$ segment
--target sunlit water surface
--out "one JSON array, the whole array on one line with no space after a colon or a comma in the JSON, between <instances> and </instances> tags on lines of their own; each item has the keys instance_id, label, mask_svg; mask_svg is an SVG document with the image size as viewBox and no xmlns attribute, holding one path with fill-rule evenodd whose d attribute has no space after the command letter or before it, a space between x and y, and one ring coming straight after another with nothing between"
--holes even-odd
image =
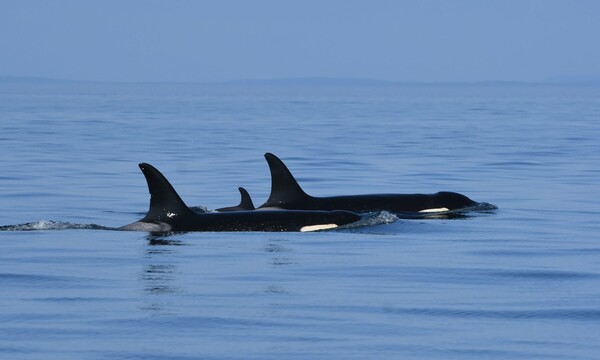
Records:
<instances>
[{"instance_id":1,"label":"sunlit water surface","mask_svg":"<svg viewBox=\"0 0 600 360\"><path fill-rule=\"evenodd\" d=\"M600 86L482 84L478 85L406 85L274 83L203 85L167 84L106 84L39 82L3 82L0 89L0 358L13 359L484 359L597 359L600 353L600 245L598 220L600 213ZM269 196L270 178L263 154L268 151L282 157L308 193L319 196L368 193L431 193L443 190L463 193L474 199L496 204L500 209L459 219L401 220L382 213L370 226L312 233L191 233L166 236L103 230L133 222L146 213L149 197L146 184L136 164L147 161L161 170L188 204L213 208L238 204L237 186L246 186L258 206Z\"/></svg>"}]
</instances>

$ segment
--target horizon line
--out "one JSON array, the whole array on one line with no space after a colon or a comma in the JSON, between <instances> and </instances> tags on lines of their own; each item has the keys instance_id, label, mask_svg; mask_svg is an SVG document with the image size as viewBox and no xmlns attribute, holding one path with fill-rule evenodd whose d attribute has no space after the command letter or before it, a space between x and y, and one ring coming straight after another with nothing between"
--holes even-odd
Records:
<instances>
[{"instance_id":1,"label":"horizon line","mask_svg":"<svg viewBox=\"0 0 600 360\"><path fill-rule=\"evenodd\" d=\"M231 80L215 80L211 81L193 80L188 81L174 80L90 80L57 78L41 76L0 75L0 82L36 82L89 83L122 84L180 84L215 85L238 84L277 84L292 83L315 84L319 83L324 84L351 84L351 83L367 85L448 85L471 84L475 85L494 84L521 84L525 85L546 84L600 84L600 76L555 76L548 79L535 81L531 80L436 80L429 81L391 80L386 80L371 78L366 78L315 76L307 76L272 78L254 78Z\"/></svg>"}]
</instances>

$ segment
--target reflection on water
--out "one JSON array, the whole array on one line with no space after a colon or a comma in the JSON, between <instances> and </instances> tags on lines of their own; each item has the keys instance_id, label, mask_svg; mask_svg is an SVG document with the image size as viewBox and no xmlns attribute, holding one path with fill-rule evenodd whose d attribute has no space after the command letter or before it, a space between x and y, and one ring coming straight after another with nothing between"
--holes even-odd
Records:
<instances>
[{"instance_id":1,"label":"reflection on water","mask_svg":"<svg viewBox=\"0 0 600 360\"><path fill-rule=\"evenodd\" d=\"M167 294L176 292L176 288L172 284L175 278L174 274L175 266L170 264L146 264L142 278L148 285L144 288L146 292L154 294Z\"/></svg>"},{"instance_id":2,"label":"reflection on water","mask_svg":"<svg viewBox=\"0 0 600 360\"><path fill-rule=\"evenodd\" d=\"M263 247L264 251L268 253L273 255L270 260L270 264L274 266L290 265L294 264L294 260L288 256L283 256L283 254L292 252L292 250L282 245L283 240L271 240Z\"/></svg>"},{"instance_id":3,"label":"reflection on water","mask_svg":"<svg viewBox=\"0 0 600 360\"><path fill-rule=\"evenodd\" d=\"M290 249L285 247L281 244L279 242L281 241L277 240L269 240L269 241L264 247L264 251L270 253L275 253L288 252L292 251Z\"/></svg>"},{"instance_id":4,"label":"reflection on water","mask_svg":"<svg viewBox=\"0 0 600 360\"><path fill-rule=\"evenodd\" d=\"M289 294L289 293L284 287L275 285L269 285L271 286L267 286L265 290L265 293L276 294Z\"/></svg>"},{"instance_id":5,"label":"reflection on water","mask_svg":"<svg viewBox=\"0 0 600 360\"><path fill-rule=\"evenodd\" d=\"M172 307L173 299L183 295L198 296L197 300L199 304L207 298L222 297L229 299L232 294L249 293L258 293L277 296L290 293L288 286L289 280L288 275L289 267L298 264L293 255L293 249L285 245L288 240L282 239L266 239L261 247L257 248L250 241L246 244L240 244L240 248L226 248L232 245L227 242L211 243L209 247L201 240L191 243L169 235L150 234L146 236L146 244L144 248L144 262L139 277L141 284L143 304L140 309L153 313L168 314L176 313L180 310ZM193 266L194 272L193 279L200 279L192 285L198 287L199 281L207 286L226 281L239 281L235 284L216 293L196 292L184 283L189 280L189 275L182 277L186 272L178 267L178 262L190 252L199 256L197 266ZM247 278L247 272L252 268L260 268L260 263L266 266L253 277ZM232 273L232 267L237 267L234 278L222 279L223 273ZM244 263L245 257L250 257L251 263ZM213 257L215 252L220 254L221 259ZM209 267L203 267L208 263L213 265ZM195 253L201 248L201 254Z\"/></svg>"},{"instance_id":6,"label":"reflection on water","mask_svg":"<svg viewBox=\"0 0 600 360\"><path fill-rule=\"evenodd\" d=\"M140 277L143 284L143 292L149 296L142 297L151 303L145 304L140 308L154 312L163 312L167 309L167 301L164 296L182 292L182 289L175 285L176 281L177 267L172 263L168 261L170 256L177 255L176 247L185 245L184 241L173 239L162 235L150 234L147 237L147 245L144 250L145 254L144 258L148 261L144 266Z\"/></svg>"},{"instance_id":7,"label":"reflection on water","mask_svg":"<svg viewBox=\"0 0 600 360\"><path fill-rule=\"evenodd\" d=\"M173 238L169 238L170 234L152 234L147 235L148 245L153 246L178 246L187 245L183 241ZM149 250L167 251L168 249L156 249L149 248Z\"/></svg>"},{"instance_id":8,"label":"reflection on water","mask_svg":"<svg viewBox=\"0 0 600 360\"><path fill-rule=\"evenodd\" d=\"M285 270L286 267L298 263L292 256L285 256L285 254L290 254L294 251L291 248L284 246L286 240L280 239L269 239L262 249L262 250L269 255L269 263L274 273L277 273L281 270ZM291 294L284 285L278 282L269 284L265 289L264 292L268 294Z\"/></svg>"}]
</instances>

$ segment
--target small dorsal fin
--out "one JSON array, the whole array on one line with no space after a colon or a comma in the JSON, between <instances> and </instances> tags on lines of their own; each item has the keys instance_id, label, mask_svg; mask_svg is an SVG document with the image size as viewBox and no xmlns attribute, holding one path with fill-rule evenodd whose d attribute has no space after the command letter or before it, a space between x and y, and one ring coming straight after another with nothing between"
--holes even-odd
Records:
<instances>
[{"instance_id":1,"label":"small dorsal fin","mask_svg":"<svg viewBox=\"0 0 600 360\"><path fill-rule=\"evenodd\" d=\"M276 207L279 205L304 199L311 197L305 193L287 167L278 157L271 153L265 153L265 157L268 163L271 175L271 193L266 203L260 207Z\"/></svg>"},{"instance_id":2,"label":"small dorsal fin","mask_svg":"<svg viewBox=\"0 0 600 360\"><path fill-rule=\"evenodd\" d=\"M239 187L238 189L241 195L241 200L239 204L239 205L229 207L225 207L216 209L217 212L243 211L248 210L255 210L255 207L249 194L243 187Z\"/></svg>"},{"instance_id":3,"label":"small dorsal fin","mask_svg":"<svg viewBox=\"0 0 600 360\"><path fill-rule=\"evenodd\" d=\"M239 205L237 206L241 209L246 210L255 210L255 207L251 198L249 194L245 188L241 187L238 188L241 196L241 201Z\"/></svg>"},{"instance_id":4,"label":"small dorsal fin","mask_svg":"<svg viewBox=\"0 0 600 360\"><path fill-rule=\"evenodd\" d=\"M169 222L169 220L184 214L192 212L183 201L169 182L158 170L151 165L146 163L140 163L139 166L145 177L147 182L150 195L150 207L144 221L156 221Z\"/></svg>"}]
</instances>

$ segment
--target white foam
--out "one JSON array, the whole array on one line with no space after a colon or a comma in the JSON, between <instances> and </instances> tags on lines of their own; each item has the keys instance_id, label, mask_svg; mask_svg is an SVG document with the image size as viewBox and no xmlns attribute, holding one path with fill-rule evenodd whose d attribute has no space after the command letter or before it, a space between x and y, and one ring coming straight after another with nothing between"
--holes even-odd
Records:
<instances>
[{"instance_id":1,"label":"white foam","mask_svg":"<svg viewBox=\"0 0 600 360\"><path fill-rule=\"evenodd\" d=\"M0 226L0 231L28 231L51 230L61 230L84 229L103 229L108 230L114 228L110 228L99 225L93 224L75 224L67 222L60 222L48 220L40 220L38 221L21 224Z\"/></svg>"},{"instance_id":2,"label":"white foam","mask_svg":"<svg viewBox=\"0 0 600 360\"><path fill-rule=\"evenodd\" d=\"M39 220L41 221L30 223L29 225L31 230L39 230L60 229L64 224L46 220ZM27 225L25 225L24 228L27 229Z\"/></svg>"},{"instance_id":3,"label":"white foam","mask_svg":"<svg viewBox=\"0 0 600 360\"><path fill-rule=\"evenodd\" d=\"M305 226L300 229L301 232L306 232L317 231L321 230L332 229L338 227L338 225L336 224L321 224L317 225L311 225Z\"/></svg>"},{"instance_id":4,"label":"white foam","mask_svg":"<svg viewBox=\"0 0 600 360\"><path fill-rule=\"evenodd\" d=\"M384 224L388 224L396 222L399 218L395 215L389 212L385 211L375 212L364 214L362 215L361 219L353 223L349 224L343 226L344 229L348 229L360 227L370 227Z\"/></svg>"}]
</instances>

